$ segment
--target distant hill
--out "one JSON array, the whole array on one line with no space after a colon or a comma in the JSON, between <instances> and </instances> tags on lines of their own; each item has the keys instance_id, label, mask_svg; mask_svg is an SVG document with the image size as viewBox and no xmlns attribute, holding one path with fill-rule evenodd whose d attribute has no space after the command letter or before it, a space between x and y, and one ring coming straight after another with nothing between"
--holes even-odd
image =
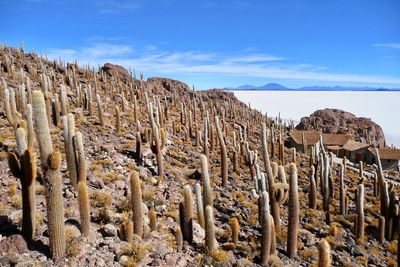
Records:
<instances>
[{"instance_id":1,"label":"distant hill","mask_svg":"<svg viewBox=\"0 0 400 267\"><path fill-rule=\"evenodd\" d=\"M273 91L275 90L298 91L400 91L400 88L394 88L370 87L355 87L333 86L307 86L299 88L289 88L277 83L268 83L262 86L244 85L234 88L224 88L227 90L269 90Z\"/></svg>"}]
</instances>

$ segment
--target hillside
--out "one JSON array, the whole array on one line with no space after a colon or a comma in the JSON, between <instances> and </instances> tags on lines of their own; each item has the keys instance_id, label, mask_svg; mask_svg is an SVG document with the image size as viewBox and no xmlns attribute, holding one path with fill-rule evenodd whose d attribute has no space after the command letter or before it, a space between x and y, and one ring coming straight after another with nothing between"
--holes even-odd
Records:
<instances>
[{"instance_id":1,"label":"hillside","mask_svg":"<svg viewBox=\"0 0 400 267\"><path fill-rule=\"evenodd\" d=\"M48 61L32 53L24 53L21 49L0 47L0 130L0 266L263 266L316 266L320 264L339 266L392 265L396 263L399 215L391 212L398 208L397 187L379 170L375 183L369 174L375 171L372 166L364 166L364 174L359 175L358 170L348 165L342 176L339 165L327 154L305 154L283 147L283 142L292 128L249 108L231 93L220 90L192 91L182 82L165 78L136 79L121 67L107 63L99 72L70 63ZM382 196L390 195L381 210L379 191ZM263 147L263 135L268 148ZM264 122L267 130L262 135Z\"/></svg>"}]
</instances>

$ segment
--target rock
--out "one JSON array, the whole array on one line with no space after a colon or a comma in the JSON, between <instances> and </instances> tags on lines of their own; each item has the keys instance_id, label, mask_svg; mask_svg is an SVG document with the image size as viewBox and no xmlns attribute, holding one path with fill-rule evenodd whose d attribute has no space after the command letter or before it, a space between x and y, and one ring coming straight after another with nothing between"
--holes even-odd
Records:
<instances>
[{"instance_id":1,"label":"rock","mask_svg":"<svg viewBox=\"0 0 400 267\"><path fill-rule=\"evenodd\" d=\"M111 224L107 224L103 226L99 230L103 237L113 237L117 236L117 230L115 226Z\"/></svg>"},{"instance_id":2,"label":"rock","mask_svg":"<svg viewBox=\"0 0 400 267\"><path fill-rule=\"evenodd\" d=\"M184 91L188 91L190 87L186 84L180 81L167 78L152 77L148 79L147 78L146 86L151 90L160 93L159 90L162 89L166 90L166 91L178 93Z\"/></svg>"},{"instance_id":3,"label":"rock","mask_svg":"<svg viewBox=\"0 0 400 267\"><path fill-rule=\"evenodd\" d=\"M115 152L114 145L112 144L102 144L100 148L101 150L110 154L114 152Z\"/></svg>"},{"instance_id":4,"label":"rock","mask_svg":"<svg viewBox=\"0 0 400 267\"><path fill-rule=\"evenodd\" d=\"M12 235L8 237L7 237L0 241L0 252L4 252L8 255L25 252L27 249L27 244L25 240L22 236L23 235L19 235L15 234L17 235Z\"/></svg>"},{"instance_id":5,"label":"rock","mask_svg":"<svg viewBox=\"0 0 400 267\"><path fill-rule=\"evenodd\" d=\"M107 63L100 69L109 76L112 77L117 77L123 81L126 82L132 79L132 78L128 71L123 67L119 65L115 65L110 63Z\"/></svg>"},{"instance_id":6,"label":"rock","mask_svg":"<svg viewBox=\"0 0 400 267\"><path fill-rule=\"evenodd\" d=\"M383 131L381 127L370 119L363 117L357 117L353 114L339 109L328 109L317 110L308 117L301 118L301 122L296 126L296 129L301 130L322 130L323 133L342 134L350 134L354 135L356 141L360 141L371 140L372 145L383 146L385 142L385 139Z\"/></svg>"},{"instance_id":7,"label":"rock","mask_svg":"<svg viewBox=\"0 0 400 267\"><path fill-rule=\"evenodd\" d=\"M205 237L205 230L196 222L198 221L193 221L193 242L197 244L202 244Z\"/></svg>"},{"instance_id":8,"label":"rock","mask_svg":"<svg viewBox=\"0 0 400 267\"><path fill-rule=\"evenodd\" d=\"M105 185L102 179L98 177L94 178L96 177L93 177L89 178L89 186L91 186L97 189L102 189L106 186Z\"/></svg>"}]
</instances>

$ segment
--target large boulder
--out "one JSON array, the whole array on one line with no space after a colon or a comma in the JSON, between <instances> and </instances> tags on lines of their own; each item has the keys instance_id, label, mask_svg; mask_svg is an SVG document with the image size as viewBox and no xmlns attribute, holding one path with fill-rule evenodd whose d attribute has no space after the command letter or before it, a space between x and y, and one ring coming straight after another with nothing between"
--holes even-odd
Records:
<instances>
[{"instance_id":1,"label":"large boulder","mask_svg":"<svg viewBox=\"0 0 400 267\"><path fill-rule=\"evenodd\" d=\"M174 93L181 94L189 90L189 86L186 84L180 81L167 78L153 77L147 79L146 84L147 87L150 91L155 92L161 93L163 92L158 89L162 89L167 91L171 93Z\"/></svg>"},{"instance_id":2,"label":"large boulder","mask_svg":"<svg viewBox=\"0 0 400 267\"><path fill-rule=\"evenodd\" d=\"M123 67L119 65L115 65L110 63L107 63L100 69L109 76L112 77L118 78L123 81L126 82L131 79L131 76L127 70Z\"/></svg>"},{"instance_id":3,"label":"large boulder","mask_svg":"<svg viewBox=\"0 0 400 267\"><path fill-rule=\"evenodd\" d=\"M353 135L356 141L369 142L376 146L384 146L385 142L385 139L383 131L381 127L369 118L361 117L357 117L353 114L339 109L328 109L317 110L308 117L301 118L301 122L296 126L296 129L301 130L322 130L323 133L344 134L349 134Z\"/></svg>"}]
</instances>

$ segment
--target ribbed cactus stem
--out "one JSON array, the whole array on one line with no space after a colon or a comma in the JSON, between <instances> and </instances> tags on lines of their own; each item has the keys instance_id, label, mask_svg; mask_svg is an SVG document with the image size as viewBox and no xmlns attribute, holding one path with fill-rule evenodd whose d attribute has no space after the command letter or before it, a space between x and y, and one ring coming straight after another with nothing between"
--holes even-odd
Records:
<instances>
[{"instance_id":1,"label":"ribbed cactus stem","mask_svg":"<svg viewBox=\"0 0 400 267\"><path fill-rule=\"evenodd\" d=\"M149 212L150 229L152 231L156 231L157 229L157 216L156 212L154 208L151 208Z\"/></svg>"},{"instance_id":2,"label":"ribbed cactus stem","mask_svg":"<svg viewBox=\"0 0 400 267\"><path fill-rule=\"evenodd\" d=\"M64 135L65 141L64 139L66 150L66 155L68 171L70 178L71 183L76 189L77 185L77 173L76 158L74 146L74 141L73 141L75 134L75 122L74 117L72 113L68 113L67 118L67 127L64 131ZM65 124L64 120L62 124Z\"/></svg>"},{"instance_id":3,"label":"ribbed cactus stem","mask_svg":"<svg viewBox=\"0 0 400 267\"><path fill-rule=\"evenodd\" d=\"M86 182L86 160L85 155L83 142L82 138L82 134L80 132L76 132L76 133L73 139L74 139L74 147L76 156L74 157L76 158L78 182L82 182L80 181Z\"/></svg>"},{"instance_id":4,"label":"ribbed cactus stem","mask_svg":"<svg viewBox=\"0 0 400 267\"><path fill-rule=\"evenodd\" d=\"M15 127L15 121L11 111L10 94L10 93L9 89L5 88L4 91L4 106L7 119L11 127Z\"/></svg>"},{"instance_id":5,"label":"ribbed cactus stem","mask_svg":"<svg viewBox=\"0 0 400 267\"><path fill-rule=\"evenodd\" d=\"M315 170L314 166L311 166L310 177L309 197L309 208L314 209L318 208L317 207L317 191L315 179Z\"/></svg>"},{"instance_id":6,"label":"ribbed cactus stem","mask_svg":"<svg viewBox=\"0 0 400 267\"><path fill-rule=\"evenodd\" d=\"M271 222L273 222L273 218L271 214L270 216L270 230L271 240L270 251L270 255L276 255L276 231L274 223Z\"/></svg>"},{"instance_id":7,"label":"ribbed cactus stem","mask_svg":"<svg viewBox=\"0 0 400 267\"><path fill-rule=\"evenodd\" d=\"M223 135L221 128L219 124L219 119L217 115L215 118L215 126L217 131L218 137L219 142L221 151L221 170L222 186L227 186L228 182L228 169L227 152Z\"/></svg>"},{"instance_id":8,"label":"ribbed cactus stem","mask_svg":"<svg viewBox=\"0 0 400 267\"><path fill-rule=\"evenodd\" d=\"M209 155L208 138L209 138L208 129L208 125L207 120L208 119L204 118L204 128L203 145L203 153L208 159Z\"/></svg>"},{"instance_id":9,"label":"ribbed cactus stem","mask_svg":"<svg viewBox=\"0 0 400 267\"><path fill-rule=\"evenodd\" d=\"M319 258L318 259L318 267L328 267L332 266L332 261L330 247L329 243L324 239L322 239L320 243L318 245Z\"/></svg>"},{"instance_id":10,"label":"ribbed cactus stem","mask_svg":"<svg viewBox=\"0 0 400 267\"><path fill-rule=\"evenodd\" d=\"M236 217L232 217L230 220L230 224L232 232L231 237L232 235L232 242L235 244L237 244L239 239L239 223L237 218Z\"/></svg>"},{"instance_id":11,"label":"ribbed cactus stem","mask_svg":"<svg viewBox=\"0 0 400 267\"><path fill-rule=\"evenodd\" d=\"M25 238L32 241L35 231L36 197L35 193L35 189L36 173L37 173L36 166L36 158L32 148L28 147L25 151L23 158L24 176L21 178L23 207L22 232Z\"/></svg>"},{"instance_id":12,"label":"ribbed cactus stem","mask_svg":"<svg viewBox=\"0 0 400 267\"><path fill-rule=\"evenodd\" d=\"M104 120L103 109L101 101L100 96L98 93L96 96L96 101L98 109L98 113L100 125L103 127L105 125Z\"/></svg>"},{"instance_id":13,"label":"ribbed cactus stem","mask_svg":"<svg viewBox=\"0 0 400 267\"><path fill-rule=\"evenodd\" d=\"M200 225L200 226L204 228L205 227L204 216L203 197L202 199L201 187L200 183L196 183L195 186L196 203L197 211L197 216L198 222Z\"/></svg>"},{"instance_id":14,"label":"ribbed cactus stem","mask_svg":"<svg viewBox=\"0 0 400 267\"><path fill-rule=\"evenodd\" d=\"M201 169L203 188L203 207L205 207L209 206L213 207L213 203L212 192L209 175L208 166L208 160L205 155L201 155ZM203 216L206 216L206 212L205 215Z\"/></svg>"},{"instance_id":15,"label":"ribbed cactus stem","mask_svg":"<svg viewBox=\"0 0 400 267\"><path fill-rule=\"evenodd\" d=\"M139 131L137 132L136 133L136 147L135 156L137 161L140 162L142 161L142 156L143 158L142 152L143 154L142 149L142 139Z\"/></svg>"},{"instance_id":16,"label":"ribbed cactus stem","mask_svg":"<svg viewBox=\"0 0 400 267\"><path fill-rule=\"evenodd\" d=\"M299 204L298 189L297 172L297 168L295 164L291 162L290 167L290 171L289 192L289 196L288 219L288 228L287 249L287 253L289 258L294 258L297 254L297 242L299 227Z\"/></svg>"},{"instance_id":17,"label":"ribbed cactus stem","mask_svg":"<svg viewBox=\"0 0 400 267\"><path fill-rule=\"evenodd\" d=\"M32 115L33 113L32 106L33 105L29 104L27 106L27 143L28 147L34 147L34 142L35 138L34 133L33 119Z\"/></svg>"},{"instance_id":18,"label":"ribbed cactus stem","mask_svg":"<svg viewBox=\"0 0 400 267\"><path fill-rule=\"evenodd\" d=\"M261 262L263 266L267 266L268 264L270 254L271 246L271 225L270 216L269 201L269 197L268 193L264 191L262 194L261 199L261 204L262 208L261 209L262 222L261 249Z\"/></svg>"},{"instance_id":19,"label":"ribbed cactus stem","mask_svg":"<svg viewBox=\"0 0 400 267\"><path fill-rule=\"evenodd\" d=\"M40 150L40 154L41 164L45 171L47 167L47 162L49 157L53 150L49 126L47 120L45 104L43 93L41 91L35 90L33 92L32 99L33 115L35 123L35 127L36 137L38 141Z\"/></svg>"},{"instance_id":20,"label":"ribbed cactus stem","mask_svg":"<svg viewBox=\"0 0 400 267\"><path fill-rule=\"evenodd\" d=\"M359 184L357 194L357 205L356 209L357 211L357 228L356 232L357 234L357 238L361 241L363 240L364 236L365 229L364 210L364 186L363 184Z\"/></svg>"},{"instance_id":21,"label":"ribbed cactus stem","mask_svg":"<svg viewBox=\"0 0 400 267\"><path fill-rule=\"evenodd\" d=\"M81 231L83 236L87 237L89 236L90 228L90 210L89 197L86 182L86 180L80 180L78 184L78 189L77 187L78 195L78 200L79 208L81 223Z\"/></svg>"},{"instance_id":22,"label":"ribbed cactus stem","mask_svg":"<svg viewBox=\"0 0 400 267\"><path fill-rule=\"evenodd\" d=\"M218 249L218 246L215 239L215 230L213 210L212 206L207 205L205 209L205 230L206 248L208 253L210 254L214 252Z\"/></svg>"},{"instance_id":23,"label":"ribbed cactus stem","mask_svg":"<svg viewBox=\"0 0 400 267\"><path fill-rule=\"evenodd\" d=\"M134 233L138 235L140 237L142 237L143 233L143 220L142 201L141 184L137 170L132 172L130 181L131 185L131 204L133 215L132 213L132 218L134 225Z\"/></svg>"},{"instance_id":24,"label":"ribbed cactus stem","mask_svg":"<svg viewBox=\"0 0 400 267\"><path fill-rule=\"evenodd\" d=\"M193 239L193 200L192 191L190 185L185 185L183 194L184 198L183 202L180 203L180 222L183 236L184 240L189 241L187 242L192 243Z\"/></svg>"},{"instance_id":25,"label":"ribbed cactus stem","mask_svg":"<svg viewBox=\"0 0 400 267\"><path fill-rule=\"evenodd\" d=\"M339 184L339 192L340 210L340 214L345 215L345 199L344 176L344 166L342 163L340 166Z\"/></svg>"},{"instance_id":26,"label":"ribbed cactus stem","mask_svg":"<svg viewBox=\"0 0 400 267\"><path fill-rule=\"evenodd\" d=\"M116 134L119 134L121 130L121 118L120 111L118 106L116 106L115 109L115 115L116 121L115 128Z\"/></svg>"},{"instance_id":27,"label":"ribbed cactus stem","mask_svg":"<svg viewBox=\"0 0 400 267\"><path fill-rule=\"evenodd\" d=\"M177 227L175 230L175 236L177 248L177 252L181 252L182 251L183 243L183 239L182 232L180 228L181 227Z\"/></svg>"},{"instance_id":28,"label":"ribbed cactus stem","mask_svg":"<svg viewBox=\"0 0 400 267\"><path fill-rule=\"evenodd\" d=\"M383 243L385 240L385 217L383 216L379 216L378 227L378 239L380 243Z\"/></svg>"},{"instance_id":29,"label":"ribbed cactus stem","mask_svg":"<svg viewBox=\"0 0 400 267\"><path fill-rule=\"evenodd\" d=\"M61 154L57 151L53 151L48 158L47 164L48 168L45 173L46 203L47 201L47 212L50 252L53 260L56 262L65 256L65 251L66 247L65 242L64 217L64 210L62 192L62 184L60 172L61 158Z\"/></svg>"}]
</instances>

